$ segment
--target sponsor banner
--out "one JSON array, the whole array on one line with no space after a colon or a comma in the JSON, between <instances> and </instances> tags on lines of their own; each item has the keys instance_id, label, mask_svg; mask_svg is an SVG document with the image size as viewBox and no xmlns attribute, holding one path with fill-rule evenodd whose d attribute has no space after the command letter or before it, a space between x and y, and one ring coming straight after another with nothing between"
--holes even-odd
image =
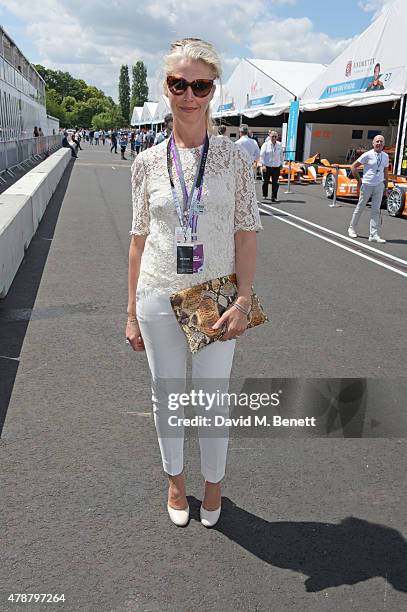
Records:
<instances>
[{"instance_id":1,"label":"sponsor banner","mask_svg":"<svg viewBox=\"0 0 407 612\"><path fill-rule=\"evenodd\" d=\"M395 83L399 81L403 71L399 66L395 68L391 68L385 72L377 73L372 71L369 75L358 78L327 85L321 95L319 99L328 99L348 95L381 91L393 87ZM345 75L350 77L352 73L352 62L348 62L345 71Z\"/></svg>"},{"instance_id":2,"label":"sponsor banner","mask_svg":"<svg viewBox=\"0 0 407 612\"><path fill-rule=\"evenodd\" d=\"M217 112L221 112L234 110L234 103L232 102L224 104L218 106Z\"/></svg>"},{"instance_id":3,"label":"sponsor banner","mask_svg":"<svg viewBox=\"0 0 407 612\"><path fill-rule=\"evenodd\" d=\"M273 95L269 95L257 98L251 99L249 99L246 108L255 108L261 106L265 106L274 104L273 97L275 96L272 94Z\"/></svg>"}]
</instances>

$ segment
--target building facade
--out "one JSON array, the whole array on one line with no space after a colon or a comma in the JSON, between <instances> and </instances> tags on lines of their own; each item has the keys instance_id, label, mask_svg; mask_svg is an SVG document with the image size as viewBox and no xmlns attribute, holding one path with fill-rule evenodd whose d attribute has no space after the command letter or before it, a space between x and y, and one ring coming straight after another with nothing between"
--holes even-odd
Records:
<instances>
[{"instance_id":1,"label":"building facade","mask_svg":"<svg viewBox=\"0 0 407 612\"><path fill-rule=\"evenodd\" d=\"M0 25L0 142L5 142L33 138L34 126L41 127L44 135L48 135L48 125L45 101L45 83L39 74L21 52L12 40Z\"/></svg>"}]
</instances>

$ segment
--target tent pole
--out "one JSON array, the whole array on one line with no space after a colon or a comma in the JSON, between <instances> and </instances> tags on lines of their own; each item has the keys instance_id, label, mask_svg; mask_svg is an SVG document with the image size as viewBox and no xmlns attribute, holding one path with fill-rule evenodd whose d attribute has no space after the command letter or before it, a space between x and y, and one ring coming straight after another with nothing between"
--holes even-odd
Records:
<instances>
[{"instance_id":1,"label":"tent pole","mask_svg":"<svg viewBox=\"0 0 407 612\"><path fill-rule=\"evenodd\" d=\"M407 93L400 100L400 110L399 117L398 130L396 142L396 146L394 162L394 168L395 174L400 175L401 173L403 157L404 148L406 136L406 127L407 115L406 111L407 103Z\"/></svg>"},{"instance_id":2,"label":"tent pole","mask_svg":"<svg viewBox=\"0 0 407 612\"><path fill-rule=\"evenodd\" d=\"M289 161L288 172L288 176L287 191L284 192L287 194L291 193L290 189L291 177L291 158Z\"/></svg>"}]
</instances>

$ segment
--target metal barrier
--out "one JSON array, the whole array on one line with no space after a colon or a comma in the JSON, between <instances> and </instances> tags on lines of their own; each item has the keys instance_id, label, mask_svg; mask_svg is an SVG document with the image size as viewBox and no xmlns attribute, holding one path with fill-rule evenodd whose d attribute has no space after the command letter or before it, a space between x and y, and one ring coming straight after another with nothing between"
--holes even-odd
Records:
<instances>
[{"instance_id":1,"label":"metal barrier","mask_svg":"<svg viewBox=\"0 0 407 612\"><path fill-rule=\"evenodd\" d=\"M17 168L29 169L34 164L61 147L62 139L62 135L41 136L27 139L17 139L0 142L0 182L5 182L8 176L15 176L14 170Z\"/></svg>"}]
</instances>

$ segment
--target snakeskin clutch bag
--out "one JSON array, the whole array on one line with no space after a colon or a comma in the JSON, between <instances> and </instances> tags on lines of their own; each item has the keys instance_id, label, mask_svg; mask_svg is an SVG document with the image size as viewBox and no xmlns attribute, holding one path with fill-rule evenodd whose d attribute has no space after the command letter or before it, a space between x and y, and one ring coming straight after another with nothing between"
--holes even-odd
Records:
<instances>
[{"instance_id":1,"label":"snakeskin clutch bag","mask_svg":"<svg viewBox=\"0 0 407 612\"><path fill-rule=\"evenodd\" d=\"M236 274L232 274L202 283L175 293L170 296L171 305L175 315L186 337L191 352L195 353L202 348L218 340L225 333L220 329L211 329L214 324L233 303L238 295ZM251 309L248 319L248 328L257 326L269 320L264 311L256 294L252 292L251 301L252 299Z\"/></svg>"}]
</instances>

